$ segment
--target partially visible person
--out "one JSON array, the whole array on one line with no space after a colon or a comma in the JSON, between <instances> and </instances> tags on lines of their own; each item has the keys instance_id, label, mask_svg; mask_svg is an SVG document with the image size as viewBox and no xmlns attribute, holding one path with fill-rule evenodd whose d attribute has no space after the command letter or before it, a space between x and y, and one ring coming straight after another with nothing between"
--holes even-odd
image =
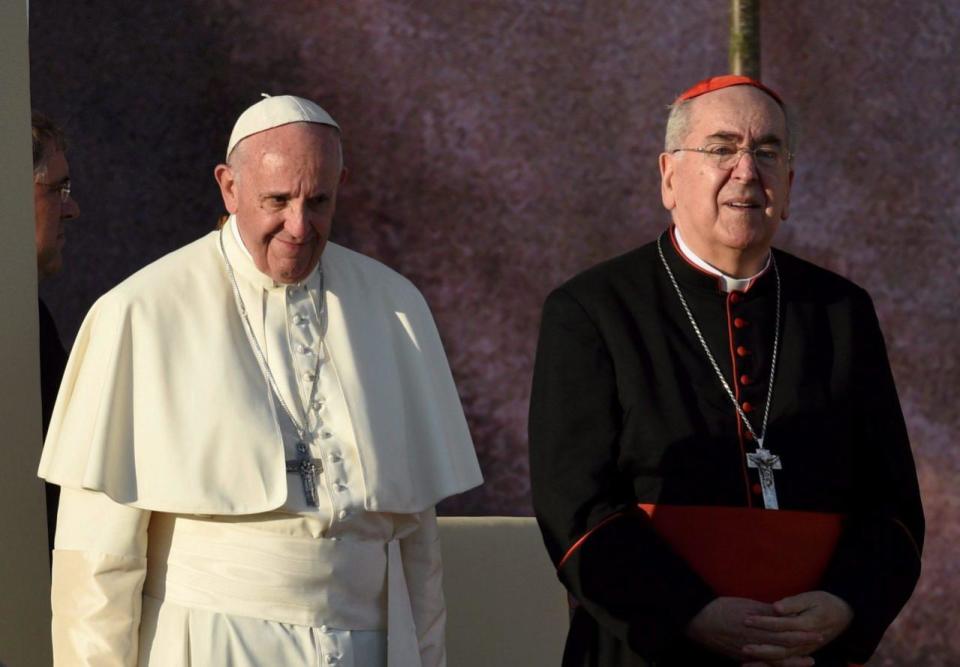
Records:
<instances>
[{"instance_id":1,"label":"partially visible person","mask_svg":"<svg viewBox=\"0 0 960 667\"><path fill-rule=\"evenodd\" d=\"M66 142L63 130L42 113L34 111L32 115L32 149L34 184L33 189L35 220L35 233L38 279L42 280L59 272L62 267L62 250L64 243L64 222L78 218L80 211L77 202L72 198L69 165L65 154ZM39 304L39 339L41 378L42 430L45 437L68 356L61 342L53 317L41 298ZM59 487L48 483L46 489L47 530L49 546L52 551L59 497Z\"/></svg>"}]
</instances>

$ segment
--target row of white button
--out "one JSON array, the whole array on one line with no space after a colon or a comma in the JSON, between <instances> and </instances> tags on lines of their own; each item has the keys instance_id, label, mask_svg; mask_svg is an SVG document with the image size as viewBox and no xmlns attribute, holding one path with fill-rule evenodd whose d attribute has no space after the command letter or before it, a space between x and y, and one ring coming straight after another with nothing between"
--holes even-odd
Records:
<instances>
[{"instance_id":1,"label":"row of white button","mask_svg":"<svg viewBox=\"0 0 960 667\"><path fill-rule=\"evenodd\" d=\"M300 376L306 386L301 386L301 394L308 396L319 388L314 389L314 384L318 379L315 371L318 367L315 359L316 351L309 343L320 338L320 325L313 316L316 312L308 291L291 285L288 289L287 307L291 315L290 320L296 328L289 331L291 349L299 354L298 365L309 370L302 370ZM350 498L348 492L350 488L346 481L346 472L343 468L344 459L338 449L333 448L327 452L326 458L332 465L325 471L324 480L330 482L335 495L331 497L336 517L342 521L350 517L352 513L349 509L343 507L337 496ZM319 434L321 440L328 446L337 441L331 429L324 427L325 421L321 414L327 406L325 396L318 394L310 401L309 408L312 414L312 429L322 428ZM320 365L324 362L321 349ZM341 509L336 509L336 505L341 505Z\"/></svg>"}]
</instances>

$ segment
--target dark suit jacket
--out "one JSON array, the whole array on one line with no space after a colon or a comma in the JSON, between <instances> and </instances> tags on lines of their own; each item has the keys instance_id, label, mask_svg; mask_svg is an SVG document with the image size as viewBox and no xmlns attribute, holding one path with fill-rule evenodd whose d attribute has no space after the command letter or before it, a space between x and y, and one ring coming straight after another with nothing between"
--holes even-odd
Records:
<instances>
[{"instance_id":1,"label":"dark suit jacket","mask_svg":"<svg viewBox=\"0 0 960 667\"><path fill-rule=\"evenodd\" d=\"M49 310L42 300L39 300L39 342L41 381L42 431L45 438L48 427L67 360L67 354L61 342L55 323ZM59 486L45 482L48 540L51 552L53 547L60 490Z\"/></svg>"},{"instance_id":2,"label":"dark suit jacket","mask_svg":"<svg viewBox=\"0 0 960 667\"><path fill-rule=\"evenodd\" d=\"M762 507L757 471L745 466L744 454L754 446L697 339L653 243L587 270L552 292L544 306L530 409L530 460L534 506L550 556L559 567L559 577L577 601L563 664L568 666L707 665L732 664L684 639L685 626L716 594L655 532L636 504ZM775 475L780 508L844 514L843 534L819 587L848 601L856 615L846 633L816 655L818 666L865 661L911 593L919 575L924 523L914 464L880 329L869 295L849 281L778 250L773 251L782 284L780 351L765 445L784 462ZM684 260L667 232L660 240L666 258L723 373L759 432L767 393L774 336L776 277L769 269L744 293L721 293L717 279ZM750 577L751 562L744 562L743 576Z\"/></svg>"}]
</instances>

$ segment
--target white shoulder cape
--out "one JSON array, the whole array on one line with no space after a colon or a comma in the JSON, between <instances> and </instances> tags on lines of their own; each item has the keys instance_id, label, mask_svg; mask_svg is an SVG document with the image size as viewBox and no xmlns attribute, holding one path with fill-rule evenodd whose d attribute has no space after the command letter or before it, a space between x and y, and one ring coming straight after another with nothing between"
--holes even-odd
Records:
<instances>
[{"instance_id":1,"label":"white shoulder cape","mask_svg":"<svg viewBox=\"0 0 960 667\"><path fill-rule=\"evenodd\" d=\"M245 334L218 245L215 231L151 264L106 293L92 307L79 331L62 381L39 468L39 476L63 486L102 491L118 502L144 509L176 513L245 514L275 510L286 501L287 485L283 446L270 392ZM423 511L448 496L479 485L482 480L462 408L433 319L422 296L410 282L378 262L329 242L323 253L328 313L327 343L337 367L360 453L368 510L404 513Z\"/></svg>"}]
</instances>

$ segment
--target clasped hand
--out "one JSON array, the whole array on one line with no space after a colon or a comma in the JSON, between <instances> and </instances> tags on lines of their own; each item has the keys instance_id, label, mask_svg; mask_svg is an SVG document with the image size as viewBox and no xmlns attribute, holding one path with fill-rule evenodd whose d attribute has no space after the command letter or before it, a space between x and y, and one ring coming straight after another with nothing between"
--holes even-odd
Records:
<instances>
[{"instance_id":1,"label":"clasped hand","mask_svg":"<svg viewBox=\"0 0 960 667\"><path fill-rule=\"evenodd\" d=\"M708 604L692 619L687 629L688 637L714 651L741 661L743 667L808 667L814 664L811 654L834 639L846 629L853 617L852 608L840 598L824 591L813 591L782 599L772 604L742 598L720 597Z\"/></svg>"}]
</instances>

